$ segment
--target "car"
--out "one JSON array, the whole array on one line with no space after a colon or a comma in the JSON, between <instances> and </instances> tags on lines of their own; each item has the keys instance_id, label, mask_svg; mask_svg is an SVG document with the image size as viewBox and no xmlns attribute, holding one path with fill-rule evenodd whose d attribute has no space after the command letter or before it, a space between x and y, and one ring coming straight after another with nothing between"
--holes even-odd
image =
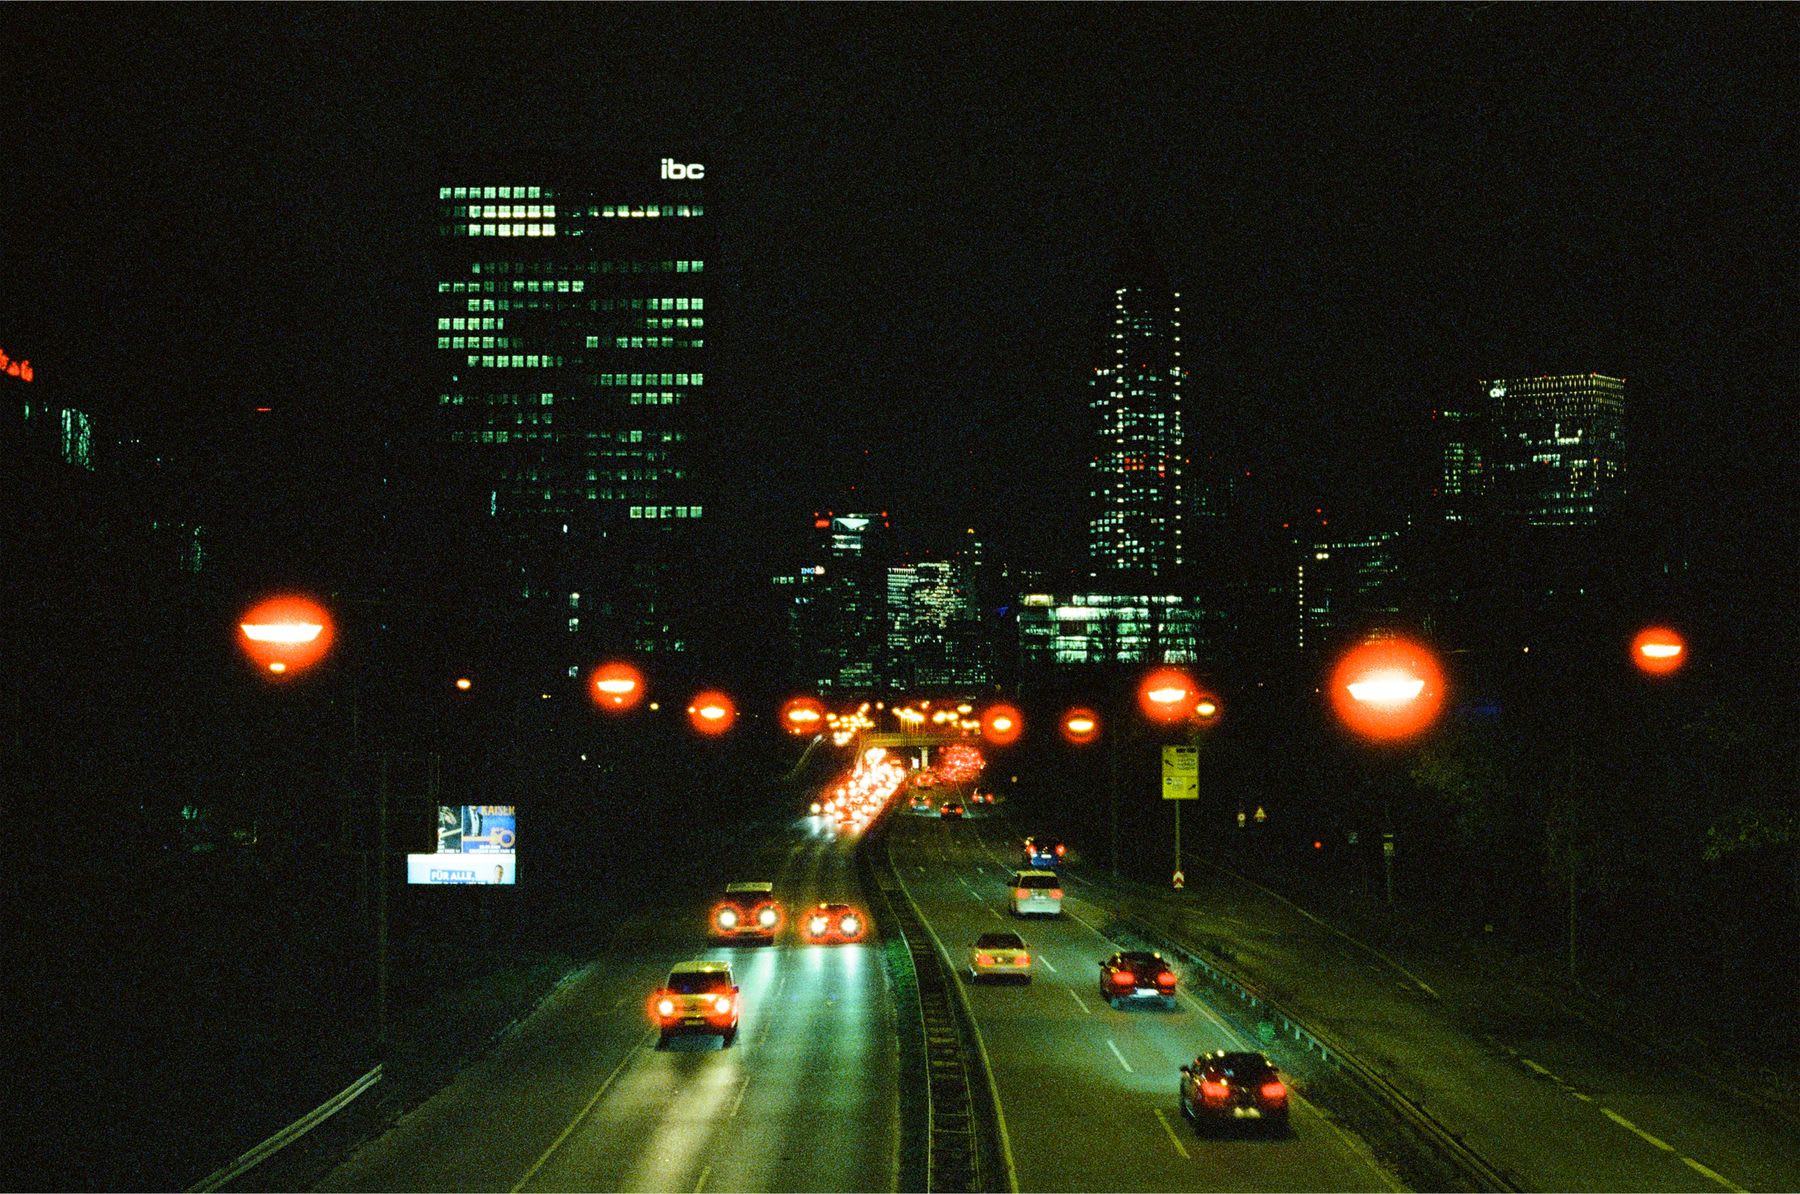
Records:
<instances>
[{"instance_id":1,"label":"car","mask_svg":"<svg viewBox=\"0 0 1800 1194\"><path fill-rule=\"evenodd\" d=\"M713 909L709 919L709 925L714 936L721 939L772 942L782 923L782 909L773 896L773 885L768 882L736 882L727 885L725 896Z\"/></svg>"},{"instance_id":2,"label":"car","mask_svg":"<svg viewBox=\"0 0 1800 1194\"><path fill-rule=\"evenodd\" d=\"M1024 839L1021 866L1032 869L1055 870L1062 862L1066 854L1066 847L1064 843L1053 837L1034 835Z\"/></svg>"},{"instance_id":3,"label":"car","mask_svg":"<svg viewBox=\"0 0 1800 1194\"><path fill-rule=\"evenodd\" d=\"M1031 980L1031 956L1022 938L1016 933L1007 931L981 933L969 948L968 971L970 979L978 981L985 978L1012 979L1028 984Z\"/></svg>"},{"instance_id":4,"label":"car","mask_svg":"<svg viewBox=\"0 0 1800 1194\"><path fill-rule=\"evenodd\" d=\"M1060 877L1055 872L1033 869L1024 869L1013 872L1009 880L1011 907L1015 915L1038 915L1061 916L1063 893Z\"/></svg>"},{"instance_id":5,"label":"car","mask_svg":"<svg viewBox=\"0 0 1800 1194\"><path fill-rule=\"evenodd\" d=\"M961 819L966 813L965 805L959 801L950 801L943 804L940 809L940 817L944 819Z\"/></svg>"},{"instance_id":6,"label":"car","mask_svg":"<svg viewBox=\"0 0 1800 1194\"><path fill-rule=\"evenodd\" d=\"M1220 1051L1203 1054L1180 1067L1180 1109L1196 1125L1263 1127L1280 1135L1289 1129L1289 1094L1287 1085L1272 1062L1263 1053Z\"/></svg>"},{"instance_id":7,"label":"car","mask_svg":"<svg viewBox=\"0 0 1800 1194\"><path fill-rule=\"evenodd\" d=\"M1099 963L1099 993L1115 1009L1137 999L1154 998L1170 1009L1175 1008L1178 976L1157 951L1119 951Z\"/></svg>"},{"instance_id":8,"label":"car","mask_svg":"<svg viewBox=\"0 0 1800 1194\"><path fill-rule=\"evenodd\" d=\"M861 940L866 930L866 919L850 904L838 902L822 902L808 911L801 923L802 932L807 942L816 944L835 943L853 943Z\"/></svg>"},{"instance_id":9,"label":"car","mask_svg":"<svg viewBox=\"0 0 1800 1194\"><path fill-rule=\"evenodd\" d=\"M738 1033L741 1011L739 992L729 961L697 960L675 963L664 986L652 996L651 1014L659 1030L658 1048L666 1046L672 1037L684 1033L716 1034L721 1038L721 1048L732 1046Z\"/></svg>"}]
</instances>

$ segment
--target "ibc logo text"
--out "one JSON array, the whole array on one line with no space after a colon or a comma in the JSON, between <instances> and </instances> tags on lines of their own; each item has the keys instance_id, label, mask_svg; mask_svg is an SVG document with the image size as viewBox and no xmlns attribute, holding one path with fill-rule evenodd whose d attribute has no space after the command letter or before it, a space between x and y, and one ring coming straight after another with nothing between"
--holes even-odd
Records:
<instances>
[{"instance_id":1,"label":"ibc logo text","mask_svg":"<svg viewBox=\"0 0 1800 1194\"><path fill-rule=\"evenodd\" d=\"M660 163L660 177L665 180L702 180L704 176L704 165L700 163L679 163L665 156Z\"/></svg>"}]
</instances>

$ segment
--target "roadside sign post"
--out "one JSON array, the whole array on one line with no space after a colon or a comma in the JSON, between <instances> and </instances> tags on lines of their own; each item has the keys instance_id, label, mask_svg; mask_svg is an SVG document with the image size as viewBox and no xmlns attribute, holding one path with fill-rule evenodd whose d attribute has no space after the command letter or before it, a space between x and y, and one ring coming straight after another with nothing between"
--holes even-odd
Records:
<instances>
[{"instance_id":1,"label":"roadside sign post","mask_svg":"<svg viewBox=\"0 0 1800 1194\"><path fill-rule=\"evenodd\" d=\"M1174 886L1180 889L1183 880L1180 829L1181 801L1198 799L1198 747L1191 745L1163 746L1162 793L1163 799L1175 801L1174 810Z\"/></svg>"}]
</instances>

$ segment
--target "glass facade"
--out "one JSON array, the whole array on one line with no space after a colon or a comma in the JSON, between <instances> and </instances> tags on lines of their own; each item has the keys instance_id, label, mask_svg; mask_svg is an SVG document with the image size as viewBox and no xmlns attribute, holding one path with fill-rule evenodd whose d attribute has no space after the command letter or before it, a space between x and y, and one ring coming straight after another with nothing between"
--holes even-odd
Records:
<instances>
[{"instance_id":1,"label":"glass facade","mask_svg":"<svg viewBox=\"0 0 1800 1194\"><path fill-rule=\"evenodd\" d=\"M672 610L677 582L664 561L680 559L700 520L711 515L695 474L697 408L707 400L708 239L702 183L661 178L651 157L609 180L488 182L464 178L438 188L432 327L439 439L465 489L466 515L485 519L518 598L556 610L555 626L574 638L603 639L592 647L648 653L683 652L688 642ZM570 660L590 659L590 644L571 642Z\"/></svg>"},{"instance_id":2,"label":"glass facade","mask_svg":"<svg viewBox=\"0 0 1800 1194\"><path fill-rule=\"evenodd\" d=\"M1115 289L1112 327L1107 334L1105 355L1091 379L1093 446L1090 461L1089 561L1092 575L1163 576L1184 562L1183 526L1185 495L1179 295L1170 290L1158 267L1146 260L1128 270L1127 284Z\"/></svg>"}]
</instances>

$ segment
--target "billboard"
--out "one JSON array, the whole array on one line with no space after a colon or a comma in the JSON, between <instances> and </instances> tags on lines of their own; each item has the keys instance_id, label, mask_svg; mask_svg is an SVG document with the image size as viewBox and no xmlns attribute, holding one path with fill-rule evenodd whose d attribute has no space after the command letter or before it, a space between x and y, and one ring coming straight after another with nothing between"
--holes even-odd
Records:
<instances>
[{"instance_id":1,"label":"billboard","mask_svg":"<svg viewBox=\"0 0 1800 1194\"><path fill-rule=\"evenodd\" d=\"M467 884L490 885L513 885L516 878L516 806L441 805L437 807L437 847L435 853L408 853L407 883L420 885Z\"/></svg>"}]
</instances>

